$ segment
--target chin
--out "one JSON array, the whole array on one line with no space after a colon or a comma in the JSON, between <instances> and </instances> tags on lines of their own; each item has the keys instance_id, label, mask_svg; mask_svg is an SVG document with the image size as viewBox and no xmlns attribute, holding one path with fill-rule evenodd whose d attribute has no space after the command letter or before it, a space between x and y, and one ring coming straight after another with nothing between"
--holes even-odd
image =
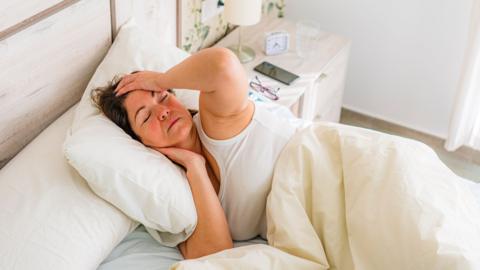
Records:
<instances>
[{"instance_id":1,"label":"chin","mask_svg":"<svg viewBox=\"0 0 480 270\"><path fill-rule=\"evenodd\" d=\"M182 140L187 140L189 139L192 132L195 132L195 130L192 125L191 123L190 123L186 125L181 127L179 134Z\"/></svg>"},{"instance_id":2,"label":"chin","mask_svg":"<svg viewBox=\"0 0 480 270\"><path fill-rule=\"evenodd\" d=\"M177 127L176 134L174 134L175 138L174 137L175 142L174 145L178 145L179 146L183 145L189 141L191 137L191 131L196 132L191 123L188 123L188 124Z\"/></svg>"}]
</instances>

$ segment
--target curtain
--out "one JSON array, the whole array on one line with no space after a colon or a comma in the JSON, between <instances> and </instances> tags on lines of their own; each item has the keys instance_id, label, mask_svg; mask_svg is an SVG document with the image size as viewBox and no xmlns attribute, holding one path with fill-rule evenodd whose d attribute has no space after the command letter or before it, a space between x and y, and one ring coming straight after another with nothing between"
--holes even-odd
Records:
<instances>
[{"instance_id":1,"label":"curtain","mask_svg":"<svg viewBox=\"0 0 480 270\"><path fill-rule=\"evenodd\" d=\"M480 0L474 0L472 12L466 53L464 59L459 86L452 116L451 118L448 137L445 144L445 148L449 151L454 151L463 145L469 146L480 150Z\"/></svg>"}]
</instances>

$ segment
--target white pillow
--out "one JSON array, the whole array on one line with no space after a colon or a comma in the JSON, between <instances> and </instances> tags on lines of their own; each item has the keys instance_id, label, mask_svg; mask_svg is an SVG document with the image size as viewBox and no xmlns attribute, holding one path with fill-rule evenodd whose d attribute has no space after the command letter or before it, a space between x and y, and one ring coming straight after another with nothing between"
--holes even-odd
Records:
<instances>
[{"instance_id":1,"label":"white pillow","mask_svg":"<svg viewBox=\"0 0 480 270\"><path fill-rule=\"evenodd\" d=\"M93 193L80 175L68 164L63 155L62 144L66 133L72 122L74 110L70 109L41 133L8 163L0 172L0 269L35 269L39 270L66 269L76 270L95 269L119 242L138 225L116 208Z\"/></svg>"},{"instance_id":2,"label":"white pillow","mask_svg":"<svg viewBox=\"0 0 480 270\"><path fill-rule=\"evenodd\" d=\"M165 245L174 246L188 238L195 228L197 219L195 207L189 185L183 170L157 151L148 148L131 138L122 130L102 114L93 103L89 94L94 87L105 86L116 74L126 74L136 70L150 70L165 71L190 55L171 45L164 44L161 40L144 32L131 21L122 27L107 55L97 69L86 90L77 109L72 127L64 145L64 152L71 165L83 176L96 194L116 206L133 219L145 225L154 238ZM193 91L184 92L176 90L179 99L190 108L198 108L198 94Z\"/></svg>"}]
</instances>

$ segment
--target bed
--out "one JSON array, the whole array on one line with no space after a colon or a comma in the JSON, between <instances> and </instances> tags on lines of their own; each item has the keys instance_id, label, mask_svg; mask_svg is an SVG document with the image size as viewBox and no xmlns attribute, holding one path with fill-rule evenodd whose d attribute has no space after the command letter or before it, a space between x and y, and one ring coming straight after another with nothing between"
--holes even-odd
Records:
<instances>
[{"instance_id":1,"label":"bed","mask_svg":"<svg viewBox=\"0 0 480 270\"><path fill-rule=\"evenodd\" d=\"M372 131L328 123L314 123L292 141L276 168L272 191L268 198L269 242L259 238L233 244L236 248L197 260L184 261L176 248L161 245L155 235L112 200L102 199L98 190L65 159L63 144L78 116L87 85L117 38L122 25L133 18L137 26L162 39L156 46L177 44L177 14L181 14L176 1L147 0L143 1L89 0L50 0L37 3L11 1L0 13L0 63L1 67L0 110L0 269L170 269L335 269L478 269L480 265L480 204L479 187L456 176L440 162L432 150L417 142ZM289 121L298 121L281 108L270 108ZM383 191L380 201L371 199L378 189ZM452 222L452 215L463 222Z\"/></svg>"}]
</instances>

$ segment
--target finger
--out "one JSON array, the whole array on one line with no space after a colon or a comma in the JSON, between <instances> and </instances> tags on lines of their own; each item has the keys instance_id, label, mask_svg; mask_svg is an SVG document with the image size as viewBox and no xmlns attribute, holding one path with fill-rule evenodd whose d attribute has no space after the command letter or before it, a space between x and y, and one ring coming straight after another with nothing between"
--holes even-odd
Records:
<instances>
[{"instance_id":1,"label":"finger","mask_svg":"<svg viewBox=\"0 0 480 270\"><path fill-rule=\"evenodd\" d=\"M118 90L115 94L117 97L125 94L131 91L138 89L140 89L135 82L131 82L121 87L123 88L118 89Z\"/></svg>"},{"instance_id":2,"label":"finger","mask_svg":"<svg viewBox=\"0 0 480 270\"><path fill-rule=\"evenodd\" d=\"M148 89L144 89L146 88L142 85L142 83L137 80L135 80L125 85L120 89L117 91L116 96L120 96L128 93L129 92L136 90L144 90L148 91Z\"/></svg>"},{"instance_id":3,"label":"finger","mask_svg":"<svg viewBox=\"0 0 480 270\"><path fill-rule=\"evenodd\" d=\"M120 89L125 85L127 80L127 76L126 76L122 78L115 89L114 92L116 92Z\"/></svg>"},{"instance_id":4,"label":"finger","mask_svg":"<svg viewBox=\"0 0 480 270\"><path fill-rule=\"evenodd\" d=\"M163 154L167 155L169 152L169 148L154 148Z\"/></svg>"},{"instance_id":5,"label":"finger","mask_svg":"<svg viewBox=\"0 0 480 270\"><path fill-rule=\"evenodd\" d=\"M176 148L157 148L158 151L163 154L167 157L174 162L179 164L183 166L185 166L181 150Z\"/></svg>"},{"instance_id":6,"label":"finger","mask_svg":"<svg viewBox=\"0 0 480 270\"><path fill-rule=\"evenodd\" d=\"M175 149L173 148L156 148L156 150L157 150L161 153L169 157L170 158L174 159L177 158L177 154Z\"/></svg>"},{"instance_id":7,"label":"finger","mask_svg":"<svg viewBox=\"0 0 480 270\"><path fill-rule=\"evenodd\" d=\"M146 87L142 84L137 81L133 81L125 85L116 92L115 94L117 97L125 94L132 91L137 90L153 91L162 93L162 92L167 90L168 89L160 88Z\"/></svg>"},{"instance_id":8,"label":"finger","mask_svg":"<svg viewBox=\"0 0 480 270\"><path fill-rule=\"evenodd\" d=\"M133 81L135 79L134 74L130 74L132 75L125 75L117 86L115 90L113 91L116 92L126 85Z\"/></svg>"}]
</instances>

